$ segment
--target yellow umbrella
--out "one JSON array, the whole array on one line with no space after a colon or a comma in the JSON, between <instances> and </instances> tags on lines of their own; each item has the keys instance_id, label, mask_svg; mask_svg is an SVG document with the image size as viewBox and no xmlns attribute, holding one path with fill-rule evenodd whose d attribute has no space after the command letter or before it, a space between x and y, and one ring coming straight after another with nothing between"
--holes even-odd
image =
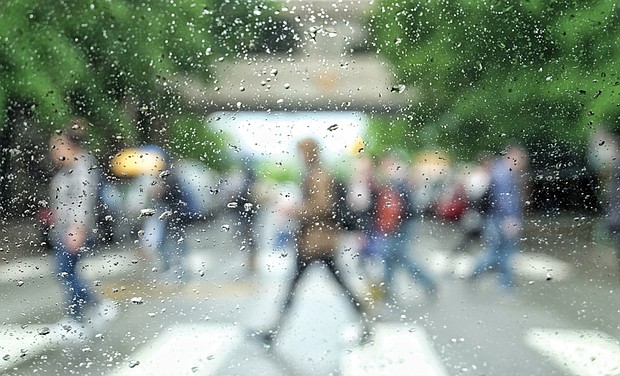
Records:
<instances>
[{"instance_id":1,"label":"yellow umbrella","mask_svg":"<svg viewBox=\"0 0 620 376\"><path fill-rule=\"evenodd\" d=\"M359 136L357 136L354 140L349 146L348 149L349 149L349 153L355 156L359 155L363 152L365 147L365 143L363 139Z\"/></svg>"},{"instance_id":2,"label":"yellow umbrella","mask_svg":"<svg viewBox=\"0 0 620 376\"><path fill-rule=\"evenodd\" d=\"M122 177L134 177L143 174L149 174L154 175L165 169L166 165L164 157L152 149L147 151L134 148L127 148L116 155L111 161L111 171L115 176Z\"/></svg>"}]
</instances>

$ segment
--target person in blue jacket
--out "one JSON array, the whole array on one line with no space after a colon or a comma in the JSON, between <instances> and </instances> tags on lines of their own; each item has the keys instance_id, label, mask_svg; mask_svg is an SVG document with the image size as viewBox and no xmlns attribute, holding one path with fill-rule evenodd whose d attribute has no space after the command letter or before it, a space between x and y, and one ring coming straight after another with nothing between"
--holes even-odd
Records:
<instances>
[{"instance_id":1,"label":"person in blue jacket","mask_svg":"<svg viewBox=\"0 0 620 376\"><path fill-rule=\"evenodd\" d=\"M514 285L514 278L511 266L512 257L518 250L518 238L522 228L523 217L521 203L521 174L527 162L527 156L522 148L515 145L507 146L505 153L492 162L490 169L490 183L485 199L484 212L485 222L483 232L483 236L486 248L478 261L470 278L472 281L477 279L485 272L493 270L499 273L501 285L507 289Z\"/></svg>"}]
</instances>

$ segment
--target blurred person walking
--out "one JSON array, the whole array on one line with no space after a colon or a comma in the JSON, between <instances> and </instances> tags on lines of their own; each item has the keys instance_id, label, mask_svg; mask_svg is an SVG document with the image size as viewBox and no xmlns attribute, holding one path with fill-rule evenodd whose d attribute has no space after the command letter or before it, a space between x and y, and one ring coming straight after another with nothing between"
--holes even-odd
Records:
<instances>
[{"instance_id":1,"label":"blurred person walking","mask_svg":"<svg viewBox=\"0 0 620 376\"><path fill-rule=\"evenodd\" d=\"M232 210L235 217L238 228L236 233L240 238L241 250L247 252L247 267L250 272L255 271L257 265L258 248L255 222L257 213L256 196L255 190L257 182L256 175L254 169L254 164L250 156L244 156L238 160L238 166L230 177L231 192L229 194L229 199L226 204L228 209Z\"/></svg>"},{"instance_id":2,"label":"blurred person walking","mask_svg":"<svg viewBox=\"0 0 620 376\"><path fill-rule=\"evenodd\" d=\"M384 265L384 280L386 293L391 300L395 300L395 280L397 269L402 268L415 280L421 283L429 298L434 299L437 293L437 283L414 260L411 255L411 238L413 227L413 221L416 211L412 202L411 191L401 171L406 171L394 155L386 154L379 162L377 177L378 177L374 195L373 223L372 234L370 238L371 248L382 257Z\"/></svg>"},{"instance_id":3,"label":"blurred person walking","mask_svg":"<svg viewBox=\"0 0 620 376\"><path fill-rule=\"evenodd\" d=\"M608 186L606 194L607 198L605 221L606 228L616 252L617 261L619 272L618 274L620 278L620 158L620 149L616 146L614 150L615 162L611 170Z\"/></svg>"},{"instance_id":4,"label":"blurred person walking","mask_svg":"<svg viewBox=\"0 0 620 376\"><path fill-rule=\"evenodd\" d=\"M363 327L361 340L365 342L370 336L370 330L362 304L345 282L336 265L336 252L339 242L341 230L333 213L335 203L334 190L334 181L331 175L320 160L319 145L312 139L304 139L298 143L298 150L303 160L306 170L302 185L302 202L296 214L299 222L299 229L297 235L296 267L293 279L290 283L282 310L275 324L267 331L262 336L263 341L268 344L272 343L289 314L302 277L306 274L308 268L315 263L322 263L344 292L355 311L359 314Z\"/></svg>"},{"instance_id":5,"label":"blurred person walking","mask_svg":"<svg viewBox=\"0 0 620 376\"><path fill-rule=\"evenodd\" d=\"M111 302L99 300L79 273L78 263L96 243L96 218L98 199L98 186L101 176L95 159L83 146L83 134L85 122L79 119L71 122L71 126L63 132L52 135L50 141L50 156L54 165L58 168L50 183L50 203L53 225L49 233L55 257L57 272L67 297L66 306L68 319L61 321L60 333L63 339L87 339L90 329L99 329L103 321L112 318L116 313L116 307ZM96 308L95 317L89 314Z\"/></svg>"},{"instance_id":6,"label":"blurred person walking","mask_svg":"<svg viewBox=\"0 0 620 376\"><path fill-rule=\"evenodd\" d=\"M200 215L195 198L191 196L188 188L184 186L182 179L165 150L155 145L149 145L139 148L139 153L154 155L161 164L141 176L147 180L142 182L147 196L145 202L146 207L141 213L144 218L142 239L143 245L155 249L159 255L160 269L167 279L173 282L184 282L189 278L185 261L188 246L185 238L186 228L195 217Z\"/></svg>"},{"instance_id":7,"label":"blurred person walking","mask_svg":"<svg viewBox=\"0 0 620 376\"><path fill-rule=\"evenodd\" d=\"M477 263L470 277L470 281L475 281L484 273L494 269L499 273L501 285L506 289L510 289L515 284L511 264L512 258L518 247L518 237L522 229L521 186L521 174L527 166L527 155L521 147L514 145L509 145L504 154L493 161L490 167L490 180L484 204L485 222L483 233L483 239L486 248Z\"/></svg>"}]
</instances>

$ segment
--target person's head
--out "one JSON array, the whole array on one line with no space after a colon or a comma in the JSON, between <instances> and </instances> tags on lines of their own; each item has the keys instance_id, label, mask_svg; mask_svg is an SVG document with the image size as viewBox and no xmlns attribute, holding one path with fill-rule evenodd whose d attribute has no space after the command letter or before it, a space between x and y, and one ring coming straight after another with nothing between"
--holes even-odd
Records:
<instances>
[{"instance_id":1,"label":"person's head","mask_svg":"<svg viewBox=\"0 0 620 376\"><path fill-rule=\"evenodd\" d=\"M50 156L53 163L59 166L64 166L71 165L84 150L83 146L84 138L84 123L80 120L72 120L66 130L54 133L50 139Z\"/></svg>"},{"instance_id":2,"label":"person's head","mask_svg":"<svg viewBox=\"0 0 620 376\"><path fill-rule=\"evenodd\" d=\"M306 138L298 142L297 147L300 154L303 159L304 163L308 166L314 165L320 162L319 156L320 157L319 145L315 140L310 138Z\"/></svg>"},{"instance_id":3,"label":"person's head","mask_svg":"<svg viewBox=\"0 0 620 376\"><path fill-rule=\"evenodd\" d=\"M523 147L518 144L514 143L508 145L504 150L503 156L506 160L512 170L518 171L522 171L527 169L528 162L528 158L527 153Z\"/></svg>"}]
</instances>

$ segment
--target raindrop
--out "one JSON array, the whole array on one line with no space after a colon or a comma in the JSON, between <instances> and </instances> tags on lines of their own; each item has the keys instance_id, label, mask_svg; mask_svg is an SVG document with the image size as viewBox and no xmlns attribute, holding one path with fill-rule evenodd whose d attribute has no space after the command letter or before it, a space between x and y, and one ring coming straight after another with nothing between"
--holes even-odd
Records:
<instances>
[{"instance_id":1,"label":"raindrop","mask_svg":"<svg viewBox=\"0 0 620 376\"><path fill-rule=\"evenodd\" d=\"M170 171L169 170L165 170L160 172L159 177L163 179L164 178L168 177L170 175Z\"/></svg>"},{"instance_id":2,"label":"raindrop","mask_svg":"<svg viewBox=\"0 0 620 376\"><path fill-rule=\"evenodd\" d=\"M131 297L131 301L134 305L135 304L139 305L144 303L144 301L142 297L133 297L132 299Z\"/></svg>"},{"instance_id":3,"label":"raindrop","mask_svg":"<svg viewBox=\"0 0 620 376\"><path fill-rule=\"evenodd\" d=\"M247 212L251 211L253 207L253 204L251 203L245 203L244 206L244 211Z\"/></svg>"},{"instance_id":4,"label":"raindrop","mask_svg":"<svg viewBox=\"0 0 620 376\"><path fill-rule=\"evenodd\" d=\"M21 280L17 282L17 286L20 287L24 285L24 282Z\"/></svg>"},{"instance_id":5,"label":"raindrop","mask_svg":"<svg viewBox=\"0 0 620 376\"><path fill-rule=\"evenodd\" d=\"M222 225L221 228L222 231L228 231L230 230L230 226L228 225Z\"/></svg>"},{"instance_id":6,"label":"raindrop","mask_svg":"<svg viewBox=\"0 0 620 376\"><path fill-rule=\"evenodd\" d=\"M169 210L164 212L159 216L159 220L164 220L170 218L172 215L172 211Z\"/></svg>"},{"instance_id":7,"label":"raindrop","mask_svg":"<svg viewBox=\"0 0 620 376\"><path fill-rule=\"evenodd\" d=\"M40 335L46 335L50 333L50 329L48 327L45 327L38 329L37 333Z\"/></svg>"},{"instance_id":8,"label":"raindrop","mask_svg":"<svg viewBox=\"0 0 620 376\"><path fill-rule=\"evenodd\" d=\"M140 363L140 362L136 360L137 361L131 361L129 364L129 368L133 368L139 365Z\"/></svg>"},{"instance_id":9,"label":"raindrop","mask_svg":"<svg viewBox=\"0 0 620 376\"><path fill-rule=\"evenodd\" d=\"M142 209L141 208L140 213L138 218L147 217L153 216L154 215L156 211L153 209Z\"/></svg>"},{"instance_id":10,"label":"raindrop","mask_svg":"<svg viewBox=\"0 0 620 376\"><path fill-rule=\"evenodd\" d=\"M284 86L285 89L289 89L291 85L288 83L287 82Z\"/></svg>"},{"instance_id":11,"label":"raindrop","mask_svg":"<svg viewBox=\"0 0 620 376\"><path fill-rule=\"evenodd\" d=\"M278 69L274 68L272 70L271 68L270 74L273 76L277 76L278 72Z\"/></svg>"},{"instance_id":12,"label":"raindrop","mask_svg":"<svg viewBox=\"0 0 620 376\"><path fill-rule=\"evenodd\" d=\"M399 84L397 85L393 85L391 88L391 92L403 93L405 91L406 87L404 84Z\"/></svg>"},{"instance_id":13,"label":"raindrop","mask_svg":"<svg viewBox=\"0 0 620 376\"><path fill-rule=\"evenodd\" d=\"M334 131L339 128L338 124L334 124L330 126L326 129L329 131Z\"/></svg>"},{"instance_id":14,"label":"raindrop","mask_svg":"<svg viewBox=\"0 0 620 376\"><path fill-rule=\"evenodd\" d=\"M10 355L8 354L5 355L1 358L5 361L8 361L10 359Z\"/></svg>"},{"instance_id":15,"label":"raindrop","mask_svg":"<svg viewBox=\"0 0 620 376\"><path fill-rule=\"evenodd\" d=\"M230 208L236 208L238 207L238 203L236 202L231 202L227 204L227 207Z\"/></svg>"}]
</instances>

